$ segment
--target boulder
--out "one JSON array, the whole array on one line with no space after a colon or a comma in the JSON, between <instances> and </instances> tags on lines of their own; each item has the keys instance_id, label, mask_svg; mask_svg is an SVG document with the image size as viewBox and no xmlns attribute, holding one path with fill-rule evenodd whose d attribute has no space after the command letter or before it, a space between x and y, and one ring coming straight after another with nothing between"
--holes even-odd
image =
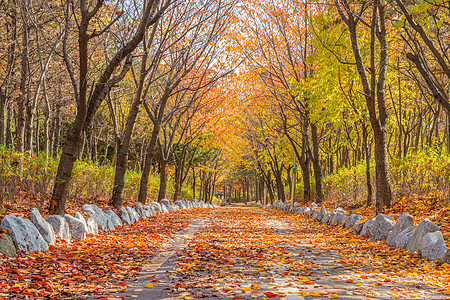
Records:
<instances>
[{"instance_id":1,"label":"boulder","mask_svg":"<svg viewBox=\"0 0 450 300\"><path fill-rule=\"evenodd\" d=\"M361 231L361 235L363 235L365 237L371 237L372 235L372 229L374 225L375 221L376 218L372 218L365 223L364 224Z\"/></svg>"},{"instance_id":2,"label":"boulder","mask_svg":"<svg viewBox=\"0 0 450 300\"><path fill-rule=\"evenodd\" d=\"M10 257L16 257L17 255L16 249L12 239L11 238L8 234L3 233L1 234L0 235L0 254L3 254Z\"/></svg>"},{"instance_id":3,"label":"boulder","mask_svg":"<svg viewBox=\"0 0 450 300\"><path fill-rule=\"evenodd\" d=\"M152 201L149 205L149 206L154 208L157 214L158 214L162 212L162 208L160 203Z\"/></svg>"},{"instance_id":4,"label":"boulder","mask_svg":"<svg viewBox=\"0 0 450 300\"><path fill-rule=\"evenodd\" d=\"M202 208L206 208L205 202L202 200L199 202L199 207Z\"/></svg>"},{"instance_id":5,"label":"boulder","mask_svg":"<svg viewBox=\"0 0 450 300\"><path fill-rule=\"evenodd\" d=\"M87 234L91 233L94 234L98 234L98 225L95 219L91 217L89 217L86 219L87 229Z\"/></svg>"},{"instance_id":6,"label":"boulder","mask_svg":"<svg viewBox=\"0 0 450 300\"><path fill-rule=\"evenodd\" d=\"M199 208L199 204L197 200L197 199L194 198L192 201L193 207L195 208Z\"/></svg>"},{"instance_id":7,"label":"boulder","mask_svg":"<svg viewBox=\"0 0 450 300\"><path fill-rule=\"evenodd\" d=\"M338 223L338 219L343 219L346 212L341 208L337 208L332 211L331 221L331 225L339 225Z\"/></svg>"},{"instance_id":8,"label":"boulder","mask_svg":"<svg viewBox=\"0 0 450 300\"><path fill-rule=\"evenodd\" d=\"M153 216L154 213L150 206L146 205L144 206L143 207L144 213L145 213L147 218Z\"/></svg>"},{"instance_id":9,"label":"boulder","mask_svg":"<svg viewBox=\"0 0 450 300\"><path fill-rule=\"evenodd\" d=\"M354 225L353 232L355 234L360 234L362 230L364 224L362 223L357 223Z\"/></svg>"},{"instance_id":10,"label":"boulder","mask_svg":"<svg viewBox=\"0 0 450 300\"><path fill-rule=\"evenodd\" d=\"M88 232L88 228L87 223L84 217L81 213L78 212L73 216L82 222L85 228L86 235L87 234L91 232ZM70 229L70 225L69 223L69 227Z\"/></svg>"},{"instance_id":11,"label":"boulder","mask_svg":"<svg viewBox=\"0 0 450 300\"><path fill-rule=\"evenodd\" d=\"M442 234L439 230L434 232L428 233L424 235L419 245L419 253L422 257L427 258L431 261L435 261L444 257L447 251L447 248Z\"/></svg>"},{"instance_id":12,"label":"boulder","mask_svg":"<svg viewBox=\"0 0 450 300\"><path fill-rule=\"evenodd\" d=\"M302 213L302 214L306 216L309 215L310 210L309 207L304 207Z\"/></svg>"},{"instance_id":13,"label":"boulder","mask_svg":"<svg viewBox=\"0 0 450 300\"><path fill-rule=\"evenodd\" d=\"M396 246L396 236L405 229L409 227L414 225L414 217L408 213L407 214L406 212L399 216L399 217L393 228L389 233L386 239L386 243L391 246Z\"/></svg>"},{"instance_id":14,"label":"boulder","mask_svg":"<svg viewBox=\"0 0 450 300\"><path fill-rule=\"evenodd\" d=\"M186 209L185 205L184 205L183 201L178 200L174 202L176 206L178 206L179 209Z\"/></svg>"},{"instance_id":15,"label":"boulder","mask_svg":"<svg viewBox=\"0 0 450 300\"><path fill-rule=\"evenodd\" d=\"M92 205L86 204L82 207L83 212L84 212L88 215L92 217L95 215L95 210L90 206Z\"/></svg>"},{"instance_id":16,"label":"boulder","mask_svg":"<svg viewBox=\"0 0 450 300\"><path fill-rule=\"evenodd\" d=\"M128 215L130 219L131 224L133 224L138 220L135 217L135 213L134 215L132 208L128 206L126 208Z\"/></svg>"},{"instance_id":17,"label":"boulder","mask_svg":"<svg viewBox=\"0 0 450 300\"><path fill-rule=\"evenodd\" d=\"M130 225L134 222L132 222L127 210L125 207L121 207L120 210L121 213L120 216L123 222L127 224L128 225Z\"/></svg>"},{"instance_id":18,"label":"boulder","mask_svg":"<svg viewBox=\"0 0 450 300\"><path fill-rule=\"evenodd\" d=\"M56 236L52 226L42 217L38 209L36 208L32 208L30 212L30 220L34 225L47 243L50 245L55 245L56 240Z\"/></svg>"},{"instance_id":19,"label":"boulder","mask_svg":"<svg viewBox=\"0 0 450 300\"><path fill-rule=\"evenodd\" d=\"M443 258L439 261L439 265L441 265L445 263L445 264L450 265L450 250L447 250L447 251Z\"/></svg>"},{"instance_id":20,"label":"boulder","mask_svg":"<svg viewBox=\"0 0 450 300\"><path fill-rule=\"evenodd\" d=\"M332 216L332 213L331 212L327 212L329 213L325 214L321 221L321 223L326 224L329 222Z\"/></svg>"},{"instance_id":21,"label":"boulder","mask_svg":"<svg viewBox=\"0 0 450 300\"><path fill-rule=\"evenodd\" d=\"M373 241L378 241L385 240L387 237L390 231L393 229L394 225L394 219L390 216L381 213L379 214L378 214L376 218L373 226L371 230L371 236Z\"/></svg>"},{"instance_id":22,"label":"boulder","mask_svg":"<svg viewBox=\"0 0 450 300\"><path fill-rule=\"evenodd\" d=\"M337 221L336 225L339 226L341 226L348 220L349 216L347 216L341 213L338 213L336 216Z\"/></svg>"},{"instance_id":23,"label":"boulder","mask_svg":"<svg viewBox=\"0 0 450 300\"><path fill-rule=\"evenodd\" d=\"M311 218L316 219L318 215L320 212L319 208L318 210L317 208L312 215Z\"/></svg>"},{"instance_id":24,"label":"boulder","mask_svg":"<svg viewBox=\"0 0 450 300\"><path fill-rule=\"evenodd\" d=\"M161 204L165 205L168 211L173 211L172 205L171 205L169 200L167 199L162 199L161 202Z\"/></svg>"},{"instance_id":25,"label":"boulder","mask_svg":"<svg viewBox=\"0 0 450 300\"><path fill-rule=\"evenodd\" d=\"M169 211L165 204L161 203L161 206L162 212L166 213L170 212Z\"/></svg>"},{"instance_id":26,"label":"boulder","mask_svg":"<svg viewBox=\"0 0 450 300\"><path fill-rule=\"evenodd\" d=\"M135 209L136 211L142 219L148 218L147 217L147 216L144 211L143 208L143 207L142 203L138 202L135 205Z\"/></svg>"},{"instance_id":27,"label":"boulder","mask_svg":"<svg viewBox=\"0 0 450 300\"><path fill-rule=\"evenodd\" d=\"M399 248L406 249L407 246L415 232L416 228L417 227L411 226L409 227L408 227L396 235L395 240L395 247Z\"/></svg>"},{"instance_id":28,"label":"boulder","mask_svg":"<svg viewBox=\"0 0 450 300\"><path fill-rule=\"evenodd\" d=\"M361 220L361 216L360 216L356 214L351 214L347 220L344 227L347 228L353 227L357 223Z\"/></svg>"},{"instance_id":29,"label":"boulder","mask_svg":"<svg viewBox=\"0 0 450 300\"><path fill-rule=\"evenodd\" d=\"M69 225L70 234L72 238L80 240L84 240L86 237L86 233L87 225L83 224L83 222L77 218L67 214L65 214L65 218Z\"/></svg>"},{"instance_id":30,"label":"boulder","mask_svg":"<svg viewBox=\"0 0 450 300\"><path fill-rule=\"evenodd\" d=\"M131 213L133 216L136 222L137 221L138 221L142 219L140 215L138 214L134 208L130 207L129 206L130 211L129 209L129 214Z\"/></svg>"},{"instance_id":31,"label":"boulder","mask_svg":"<svg viewBox=\"0 0 450 300\"><path fill-rule=\"evenodd\" d=\"M327 210L326 210L325 206L322 206L316 217L317 221L321 221L326 214L327 214Z\"/></svg>"},{"instance_id":32,"label":"boulder","mask_svg":"<svg viewBox=\"0 0 450 300\"><path fill-rule=\"evenodd\" d=\"M114 230L114 226L113 226L109 216L104 212L95 204L87 204L83 205L82 210L91 217L94 218L98 225L100 226L101 230L105 231Z\"/></svg>"},{"instance_id":33,"label":"boulder","mask_svg":"<svg viewBox=\"0 0 450 300\"><path fill-rule=\"evenodd\" d=\"M40 251L47 251L49 248L48 244L30 220L21 218L11 214L5 216L1 223L1 228L9 230L9 234L13 242L17 249L27 252Z\"/></svg>"},{"instance_id":34,"label":"boulder","mask_svg":"<svg viewBox=\"0 0 450 300\"><path fill-rule=\"evenodd\" d=\"M47 216L46 221L52 226L55 231L57 236L67 242L71 242L71 237L70 233L69 226L65 218L59 215L53 215L48 217Z\"/></svg>"},{"instance_id":35,"label":"boulder","mask_svg":"<svg viewBox=\"0 0 450 300\"><path fill-rule=\"evenodd\" d=\"M316 203L314 202L312 202L309 207L309 209L308 216L311 217L312 217L312 216L317 209L318 207Z\"/></svg>"},{"instance_id":36,"label":"boulder","mask_svg":"<svg viewBox=\"0 0 450 300\"><path fill-rule=\"evenodd\" d=\"M418 250L422 239L425 234L437 231L439 230L439 226L425 218L420 223L411 239L408 244L406 248L409 252L414 252Z\"/></svg>"},{"instance_id":37,"label":"boulder","mask_svg":"<svg viewBox=\"0 0 450 300\"><path fill-rule=\"evenodd\" d=\"M121 220L117 214L112 210L107 210L105 213L109 216L111 224L112 225L114 229L113 230L117 229L118 227L123 225L122 221Z\"/></svg>"}]
</instances>

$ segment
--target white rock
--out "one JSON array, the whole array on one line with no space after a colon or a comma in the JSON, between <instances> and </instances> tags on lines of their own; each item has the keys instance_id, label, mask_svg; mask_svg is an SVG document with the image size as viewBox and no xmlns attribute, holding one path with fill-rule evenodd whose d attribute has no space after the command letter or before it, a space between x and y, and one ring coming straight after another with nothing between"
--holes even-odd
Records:
<instances>
[{"instance_id":1,"label":"white rock","mask_svg":"<svg viewBox=\"0 0 450 300\"><path fill-rule=\"evenodd\" d=\"M417 227L411 226L409 227L408 227L396 235L395 240L395 247L405 249L410 241L415 232L416 228Z\"/></svg>"},{"instance_id":2,"label":"white rock","mask_svg":"<svg viewBox=\"0 0 450 300\"><path fill-rule=\"evenodd\" d=\"M125 207L121 207L120 210L121 214L120 215L122 221L128 225L131 225L132 223L131 219L126 208Z\"/></svg>"},{"instance_id":3,"label":"white rock","mask_svg":"<svg viewBox=\"0 0 450 300\"><path fill-rule=\"evenodd\" d=\"M97 234L99 233L98 229L98 225L95 219L91 217L89 217L86 219L87 229L87 233Z\"/></svg>"},{"instance_id":4,"label":"white rock","mask_svg":"<svg viewBox=\"0 0 450 300\"><path fill-rule=\"evenodd\" d=\"M427 258L431 261L435 261L444 257L447 251L447 248L442 234L440 231L436 231L424 235L419 246L419 254L423 257Z\"/></svg>"},{"instance_id":5,"label":"white rock","mask_svg":"<svg viewBox=\"0 0 450 300\"><path fill-rule=\"evenodd\" d=\"M439 230L439 226L432 222L427 219L423 219L420 223L411 239L406 248L409 252L414 252L418 250L422 239L425 234L437 231Z\"/></svg>"},{"instance_id":6,"label":"white rock","mask_svg":"<svg viewBox=\"0 0 450 300\"><path fill-rule=\"evenodd\" d=\"M101 230L105 231L114 230L114 226L113 226L109 216L103 211L95 204L85 204L82 208L83 211L91 217L95 219L98 225L100 226Z\"/></svg>"},{"instance_id":7,"label":"white rock","mask_svg":"<svg viewBox=\"0 0 450 300\"><path fill-rule=\"evenodd\" d=\"M326 224L329 222L332 217L332 213L330 212L329 212L325 214L321 221L321 223Z\"/></svg>"},{"instance_id":8,"label":"white rock","mask_svg":"<svg viewBox=\"0 0 450 300\"><path fill-rule=\"evenodd\" d=\"M353 233L356 234L360 234L362 230L364 224L363 223L359 223L359 220L358 223L355 224L353 229Z\"/></svg>"},{"instance_id":9,"label":"white rock","mask_svg":"<svg viewBox=\"0 0 450 300\"><path fill-rule=\"evenodd\" d=\"M86 234L91 233L88 230L87 222L86 221L84 217L81 213L77 212L75 212L77 213L73 216L82 222L85 228L85 230ZM69 223L69 227L70 229L70 225Z\"/></svg>"},{"instance_id":10,"label":"white rock","mask_svg":"<svg viewBox=\"0 0 450 300\"><path fill-rule=\"evenodd\" d=\"M30 212L30 220L34 225L47 243L50 245L55 245L56 240L56 236L53 228L41 215L38 209L37 208L33 208Z\"/></svg>"},{"instance_id":11,"label":"white rock","mask_svg":"<svg viewBox=\"0 0 450 300\"><path fill-rule=\"evenodd\" d=\"M162 212L168 213L169 211L165 204L161 203L161 206Z\"/></svg>"},{"instance_id":12,"label":"white rock","mask_svg":"<svg viewBox=\"0 0 450 300\"><path fill-rule=\"evenodd\" d=\"M140 215L138 214L134 208L130 207L131 214L132 214L134 219L136 220L134 221L138 221L142 219Z\"/></svg>"},{"instance_id":13,"label":"white rock","mask_svg":"<svg viewBox=\"0 0 450 300\"><path fill-rule=\"evenodd\" d=\"M55 231L57 236L67 242L71 242L71 237L69 227L69 225L65 219L65 218L59 215L54 215L47 217L46 220L52 226Z\"/></svg>"},{"instance_id":14,"label":"white rock","mask_svg":"<svg viewBox=\"0 0 450 300\"><path fill-rule=\"evenodd\" d=\"M120 226L124 225L123 224L121 220L117 214L112 210L107 210L105 213L109 216L112 226L116 229Z\"/></svg>"},{"instance_id":15,"label":"white rock","mask_svg":"<svg viewBox=\"0 0 450 300\"><path fill-rule=\"evenodd\" d=\"M343 214L339 213L336 218L337 218L337 222L336 224L337 226L341 226L346 222L349 217L350 216L347 216Z\"/></svg>"},{"instance_id":16,"label":"white rock","mask_svg":"<svg viewBox=\"0 0 450 300\"><path fill-rule=\"evenodd\" d=\"M361 231L361 235L363 235L365 237L371 237L372 235L372 229L376 219L375 217L369 220L366 223L365 222Z\"/></svg>"},{"instance_id":17,"label":"white rock","mask_svg":"<svg viewBox=\"0 0 450 300\"><path fill-rule=\"evenodd\" d=\"M317 222L318 221L321 221L326 214L327 214L327 210L326 210L325 206L322 206L316 217Z\"/></svg>"},{"instance_id":18,"label":"white rock","mask_svg":"<svg viewBox=\"0 0 450 300\"><path fill-rule=\"evenodd\" d=\"M157 214L161 213L162 212L162 208L160 203L152 201L149 205L149 206L154 208L155 209Z\"/></svg>"},{"instance_id":19,"label":"white rock","mask_svg":"<svg viewBox=\"0 0 450 300\"><path fill-rule=\"evenodd\" d=\"M399 217L393 228L388 235L386 239L386 243L391 246L396 246L396 236L405 229L409 227L414 225L414 217L408 213L407 214L406 212L399 216Z\"/></svg>"},{"instance_id":20,"label":"white rock","mask_svg":"<svg viewBox=\"0 0 450 300\"><path fill-rule=\"evenodd\" d=\"M351 214L347 220L344 227L347 228L353 227L357 223L361 220L361 216L360 216L356 214Z\"/></svg>"},{"instance_id":21,"label":"white rock","mask_svg":"<svg viewBox=\"0 0 450 300\"><path fill-rule=\"evenodd\" d=\"M147 218L153 216L154 213L150 206L146 205L143 206L144 213L145 213Z\"/></svg>"},{"instance_id":22,"label":"white rock","mask_svg":"<svg viewBox=\"0 0 450 300\"><path fill-rule=\"evenodd\" d=\"M394 219L390 216L381 213L376 216L375 222L371 230L372 235L371 236L373 241L378 241L385 240L391 230L393 229L394 225Z\"/></svg>"},{"instance_id":23,"label":"white rock","mask_svg":"<svg viewBox=\"0 0 450 300\"><path fill-rule=\"evenodd\" d=\"M169 212L173 211L172 206L171 208L170 201L167 199L163 199L159 202L161 202L161 204L165 206Z\"/></svg>"},{"instance_id":24,"label":"white rock","mask_svg":"<svg viewBox=\"0 0 450 300\"><path fill-rule=\"evenodd\" d=\"M70 215L66 214L65 213L65 218L69 225L70 234L72 238L80 240L84 240L86 237L86 227L84 223L83 225L83 222L76 218Z\"/></svg>"},{"instance_id":25,"label":"white rock","mask_svg":"<svg viewBox=\"0 0 450 300\"><path fill-rule=\"evenodd\" d=\"M135 216L131 207L127 206L126 208L128 215L130 219L130 223L133 224L138 220L134 218L136 217Z\"/></svg>"},{"instance_id":26,"label":"white rock","mask_svg":"<svg viewBox=\"0 0 450 300\"><path fill-rule=\"evenodd\" d=\"M40 251L46 251L50 248L47 243L37 229L30 220L21 218L10 214L5 216L1 223L1 228L9 230L9 235L13 241L17 249L27 252Z\"/></svg>"},{"instance_id":27,"label":"white rock","mask_svg":"<svg viewBox=\"0 0 450 300\"><path fill-rule=\"evenodd\" d=\"M338 219L342 220L343 219L346 212L341 208L337 208L332 211L331 224L332 225L341 225L339 224L338 223Z\"/></svg>"},{"instance_id":28,"label":"white rock","mask_svg":"<svg viewBox=\"0 0 450 300\"><path fill-rule=\"evenodd\" d=\"M144 211L143 208L143 207L142 203L138 202L135 205L135 209L136 211L142 219L148 218L147 217L147 216Z\"/></svg>"},{"instance_id":29,"label":"white rock","mask_svg":"<svg viewBox=\"0 0 450 300\"><path fill-rule=\"evenodd\" d=\"M312 217L314 213L317 209L318 207L316 203L314 202L312 202L309 207L309 209L308 216L311 217Z\"/></svg>"}]
</instances>

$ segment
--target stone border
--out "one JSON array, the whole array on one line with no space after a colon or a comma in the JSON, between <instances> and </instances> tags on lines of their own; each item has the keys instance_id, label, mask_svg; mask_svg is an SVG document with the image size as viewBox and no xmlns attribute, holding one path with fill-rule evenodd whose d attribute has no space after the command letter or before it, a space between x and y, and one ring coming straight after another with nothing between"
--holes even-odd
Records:
<instances>
[{"instance_id":1,"label":"stone border","mask_svg":"<svg viewBox=\"0 0 450 300\"><path fill-rule=\"evenodd\" d=\"M137 202L134 208L130 207L122 207L118 216L112 209L104 211L95 204L85 204L81 210L89 217L85 218L79 211L73 216L66 214L64 216L54 215L48 217L44 219L37 208L33 208L30 212L30 219L24 219L11 214L5 216L0 225L0 228L9 233L0 233L0 254L4 254L8 256L15 257L18 249L27 253L35 251L45 251L49 250L49 245L55 245L56 237L70 243L71 239L84 240L88 234L97 234L103 231L115 230L120 226L133 224L138 221L158 214L193 208L215 208L212 204L194 199L191 201L186 199L176 201L173 203L166 199L162 199L160 203L152 201L148 206Z\"/></svg>"},{"instance_id":2,"label":"stone border","mask_svg":"<svg viewBox=\"0 0 450 300\"><path fill-rule=\"evenodd\" d=\"M419 226L414 227L414 217L406 212L399 216L395 223L392 217L381 213L366 222L361 222L361 216L354 214L349 215L346 211L339 207L328 212L324 206L320 207L314 202L307 206L301 207L298 203L294 203L292 210L290 202L277 201L275 204L263 206L266 209L276 209L287 212L289 211L295 214L302 214L324 224L339 226L346 228L353 228L353 233L362 235L375 241L381 241L385 240L388 245L407 250L412 253L417 251L419 255L432 261L440 260L439 264L450 263L450 250L448 251L442 234L438 225L425 218L420 222Z\"/></svg>"}]
</instances>

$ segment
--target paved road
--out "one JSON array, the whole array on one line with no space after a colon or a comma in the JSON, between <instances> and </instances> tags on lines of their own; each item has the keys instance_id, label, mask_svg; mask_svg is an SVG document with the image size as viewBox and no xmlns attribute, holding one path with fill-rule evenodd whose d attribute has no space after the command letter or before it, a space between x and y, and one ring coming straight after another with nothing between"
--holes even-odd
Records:
<instances>
[{"instance_id":1,"label":"paved road","mask_svg":"<svg viewBox=\"0 0 450 300\"><path fill-rule=\"evenodd\" d=\"M125 293L114 295L118 298L129 299L265 299L324 299L335 298L358 299L388 299L395 298L412 299L449 299L448 295L438 293L436 289L418 279L404 277L394 274L387 274L378 270L378 266L357 267L344 261L337 251L324 248L318 248L306 237L311 235L311 220L302 220L304 228L294 230L281 213L272 213L259 209L244 210L235 208L221 208L212 210L206 210L200 219L175 236L174 240L164 246L148 265L144 266L143 271L138 281L131 282Z\"/></svg>"}]
</instances>

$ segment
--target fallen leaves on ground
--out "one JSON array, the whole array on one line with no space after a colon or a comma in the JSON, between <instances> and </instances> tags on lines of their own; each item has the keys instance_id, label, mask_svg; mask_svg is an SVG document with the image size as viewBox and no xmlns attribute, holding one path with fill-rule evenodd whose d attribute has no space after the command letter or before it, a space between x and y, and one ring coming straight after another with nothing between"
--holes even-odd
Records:
<instances>
[{"instance_id":1,"label":"fallen leaves on ground","mask_svg":"<svg viewBox=\"0 0 450 300\"><path fill-rule=\"evenodd\" d=\"M172 293L182 299L187 296L197 298L214 296L219 298L236 299L268 298L279 299L291 294L295 294L313 299L321 298L376 297L381 296L387 298L426 298L430 295L444 296L449 293L450 268L440 267L403 250L390 247L383 242L373 242L361 236L353 235L351 231L321 224L302 216L273 210L251 209L219 209L209 213L210 223L197 234L184 250L179 251L176 272L173 276Z\"/></svg>"},{"instance_id":2,"label":"fallen leaves on ground","mask_svg":"<svg viewBox=\"0 0 450 300\"><path fill-rule=\"evenodd\" d=\"M82 295L122 291L127 288L126 279L138 276L142 263L146 262L154 255L155 249L165 241L171 238L174 233L187 226L195 215L181 212L173 212L152 217L129 226L123 226L117 230L102 233L98 235L89 235L87 239L83 241L73 240L70 244L59 240L56 246L50 246L50 250L45 252L25 253L21 251L16 258L2 257L0 263L0 297L22 297L26 296L40 298L77 298Z\"/></svg>"}]
</instances>

